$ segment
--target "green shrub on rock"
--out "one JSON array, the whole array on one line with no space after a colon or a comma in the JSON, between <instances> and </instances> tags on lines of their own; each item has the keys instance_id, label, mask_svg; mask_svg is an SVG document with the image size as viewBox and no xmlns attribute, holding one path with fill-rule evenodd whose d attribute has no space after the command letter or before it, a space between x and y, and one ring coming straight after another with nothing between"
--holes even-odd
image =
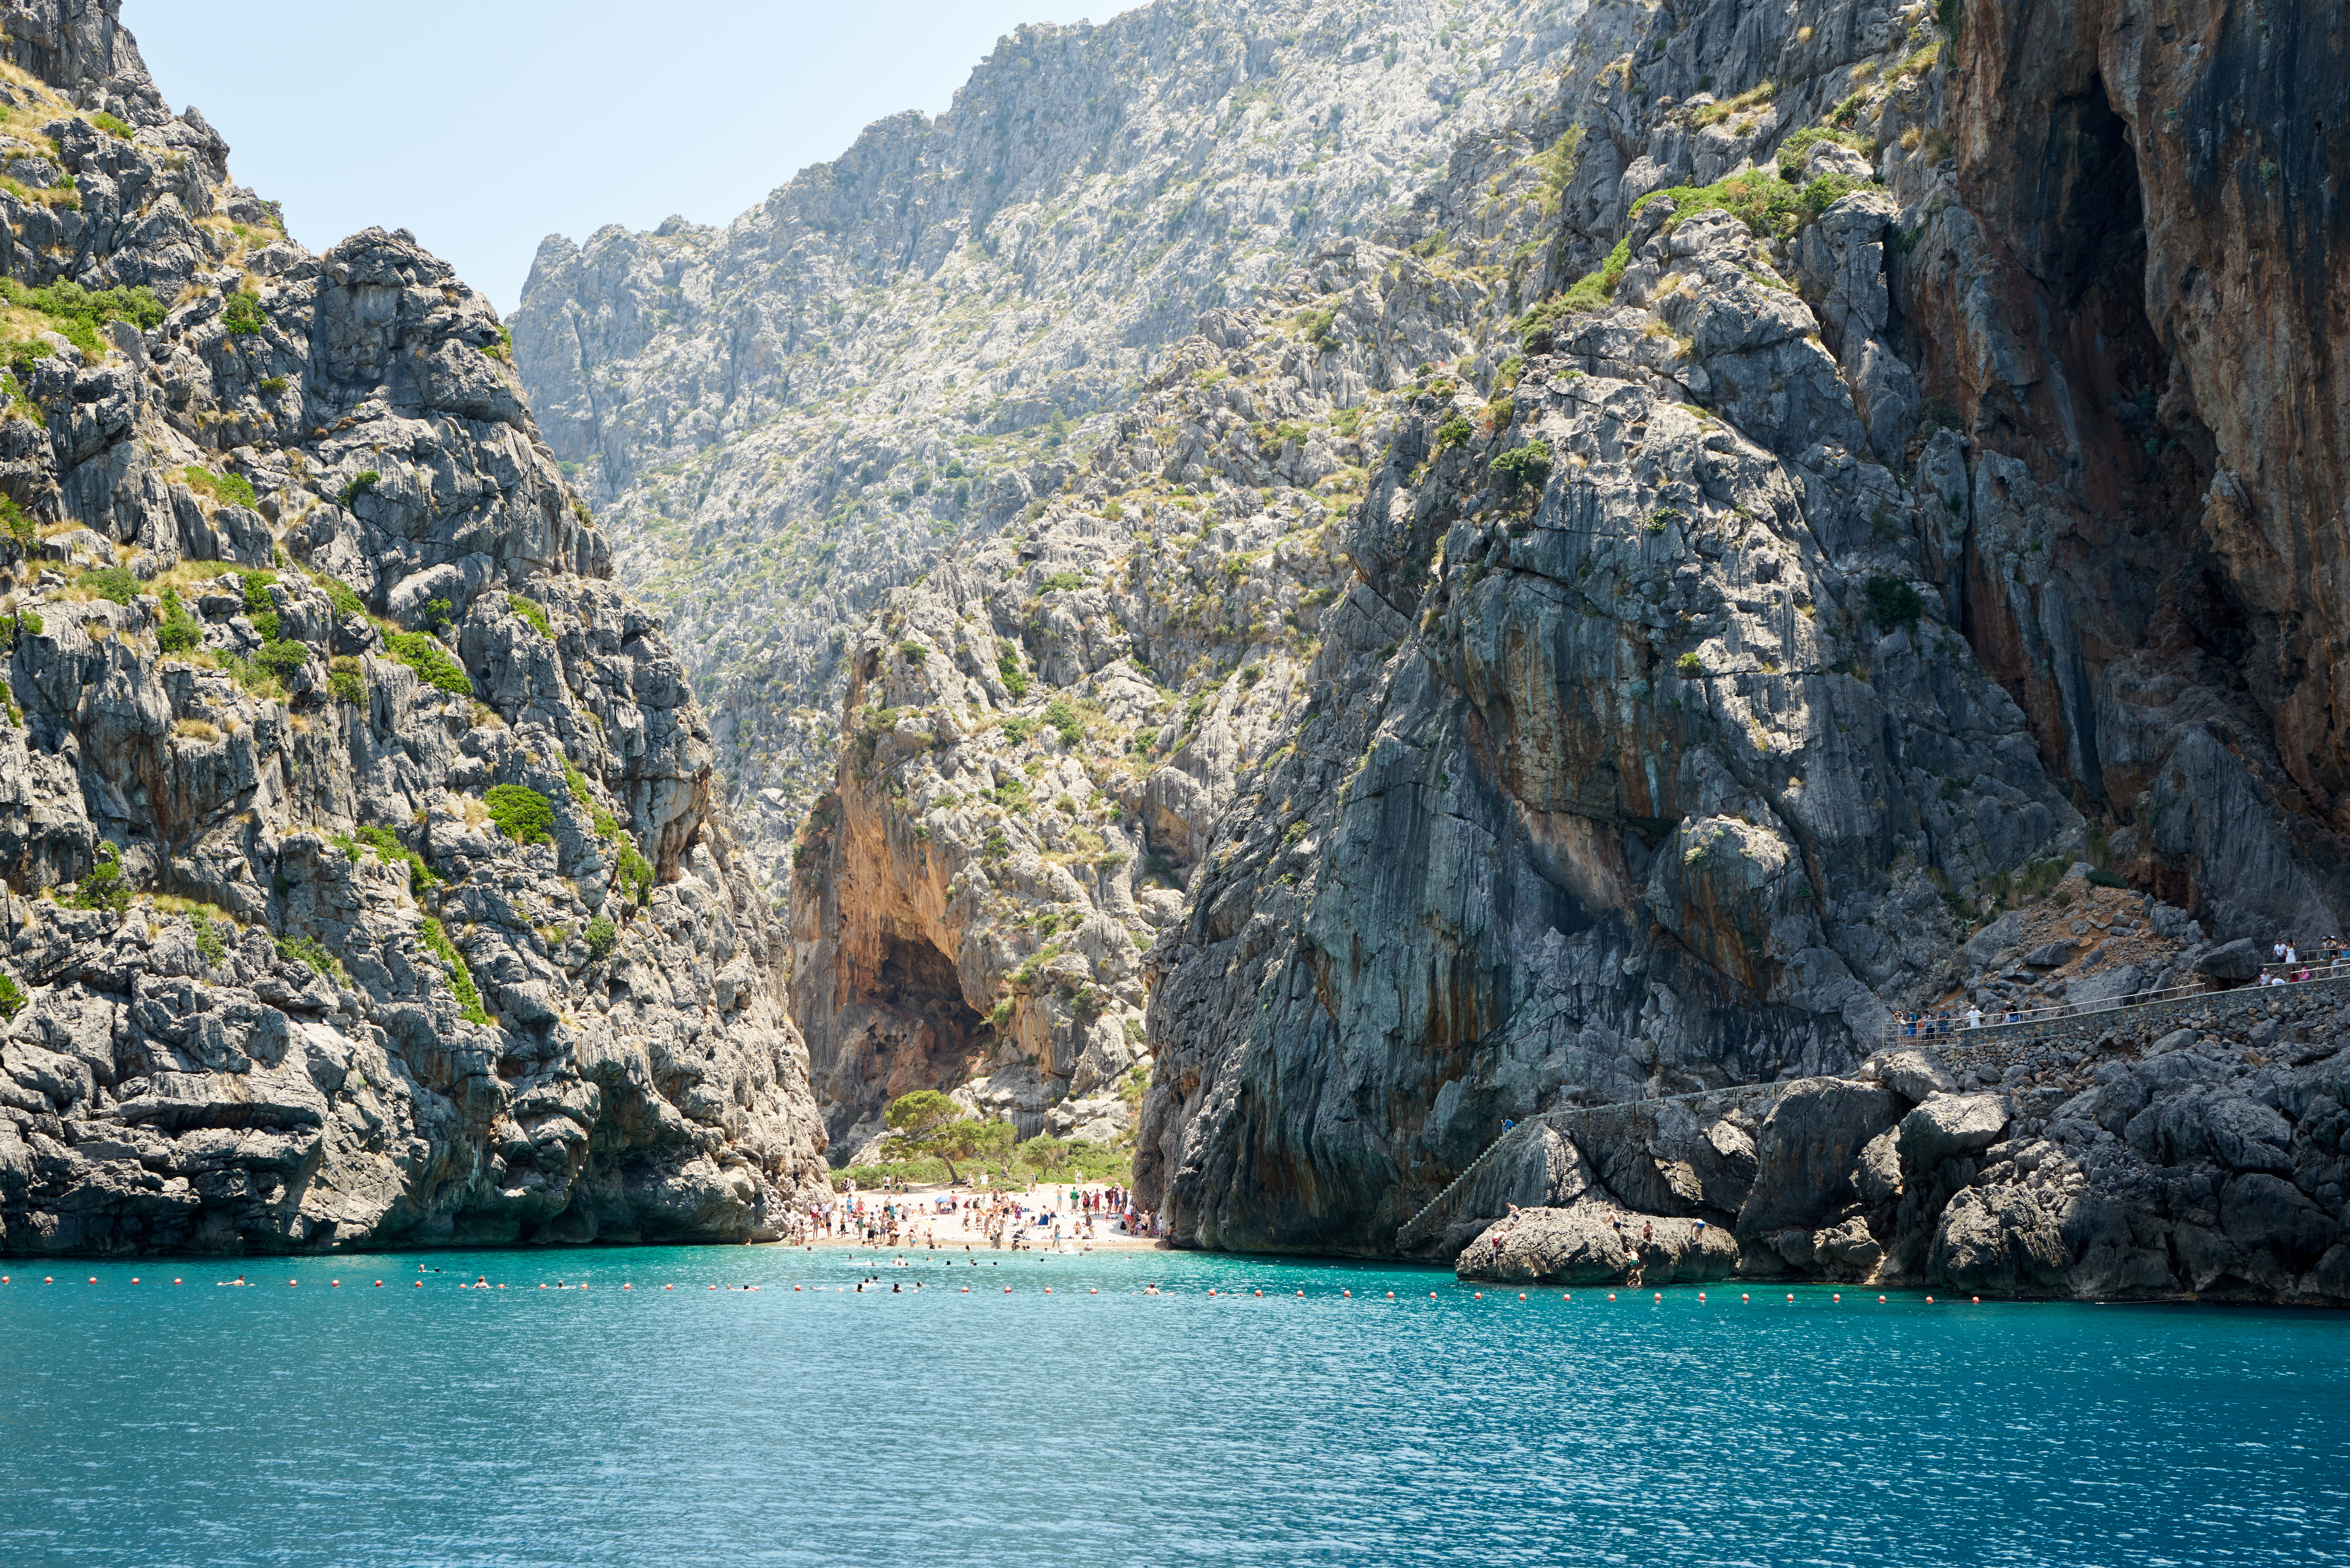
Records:
<instances>
[{"instance_id":1,"label":"green shrub on rock","mask_svg":"<svg viewBox=\"0 0 2350 1568\"><path fill-rule=\"evenodd\" d=\"M455 695L472 696L473 683L461 665L438 640L423 633L400 633L389 638L387 646L393 659L411 669L432 687Z\"/></svg>"},{"instance_id":2,"label":"green shrub on rock","mask_svg":"<svg viewBox=\"0 0 2350 1568\"><path fill-rule=\"evenodd\" d=\"M632 844L624 843L619 854L617 869L619 884L629 891L634 903L640 907L648 904L655 880L654 868Z\"/></svg>"},{"instance_id":3,"label":"green shrub on rock","mask_svg":"<svg viewBox=\"0 0 2350 1568\"><path fill-rule=\"evenodd\" d=\"M553 640L551 624L543 607L537 602L520 595L509 594L507 599L509 608L527 622L544 638Z\"/></svg>"},{"instance_id":4,"label":"green shrub on rock","mask_svg":"<svg viewBox=\"0 0 2350 1568\"><path fill-rule=\"evenodd\" d=\"M425 950L442 963L460 1006L461 1014L467 1022L488 1026L493 1021L485 1010L471 971L437 919L427 917L421 922L420 940Z\"/></svg>"},{"instance_id":5,"label":"green shrub on rock","mask_svg":"<svg viewBox=\"0 0 2350 1568\"><path fill-rule=\"evenodd\" d=\"M1553 464L1553 452L1546 441L1535 439L1496 457L1491 465L1491 472L1505 497L1513 497L1528 490L1538 492L1546 483Z\"/></svg>"},{"instance_id":6,"label":"green shrub on rock","mask_svg":"<svg viewBox=\"0 0 2350 1568\"><path fill-rule=\"evenodd\" d=\"M288 683L306 667L310 651L301 643L283 639L267 642L254 658L254 662L283 683Z\"/></svg>"},{"instance_id":7,"label":"green shrub on rock","mask_svg":"<svg viewBox=\"0 0 2350 1568\"><path fill-rule=\"evenodd\" d=\"M182 479L192 489L209 495L217 501L253 509L258 506L258 496L248 480L238 474L217 472L200 465L190 464L182 469Z\"/></svg>"},{"instance_id":8,"label":"green shrub on rock","mask_svg":"<svg viewBox=\"0 0 2350 1568\"><path fill-rule=\"evenodd\" d=\"M267 325L267 317L257 294L250 291L241 290L229 294L223 319L229 333L234 336L256 336Z\"/></svg>"},{"instance_id":9,"label":"green shrub on rock","mask_svg":"<svg viewBox=\"0 0 2350 1568\"><path fill-rule=\"evenodd\" d=\"M69 907L86 910L106 910L120 914L128 907L129 890L122 883L122 872L118 846L102 839L98 846L98 861L81 879Z\"/></svg>"},{"instance_id":10,"label":"green shrub on rock","mask_svg":"<svg viewBox=\"0 0 2350 1568\"><path fill-rule=\"evenodd\" d=\"M589 921L585 930L584 939L592 961L602 961L610 956L617 945L617 927L610 918L599 915Z\"/></svg>"},{"instance_id":11,"label":"green shrub on rock","mask_svg":"<svg viewBox=\"0 0 2350 1568\"><path fill-rule=\"evenodd\" d=\"M553 804L546 795L526 785L501 784L487 790L484 800L494 826L515 842L524 845L551 842L550 829L556 817Z\"/></svg>"},{"instance_id":12,"label":"green shrub on rock","mask_svg":"<svg viewBox=\"0 0 2350 1568\"><path fill-rule=\"evenodd\" d=\"M127 567L118 566L84 571L76 585L116 604L127 606L138 593L139 581Z\"/></svg>"},{"instance_id":13,"label":"green shrub on rock","mask_svg":"<svg viewBox=\"0 0 2350 1568\"><path fill-rule=\"evenodd\" d=\"M188 613L176 588L166 588L163 597L163 614L156 633L159 645L163 651L172 653L187 652L201 642L201 628Z\"/></svg>"},{"instance_id":14,"label":"green shrub on rock","mask_svg":"<svg viewBox=\"0 0 2350 1568\"><path fill-rule=\"evenodd\" d=\"M1882 632L1888 633L1902 628L1915 628L1925 608L1921 596L1908 583L1897 578L1878 576L1867 579L1865 591L1869 614Z\"/></svg>"}]
</instances>

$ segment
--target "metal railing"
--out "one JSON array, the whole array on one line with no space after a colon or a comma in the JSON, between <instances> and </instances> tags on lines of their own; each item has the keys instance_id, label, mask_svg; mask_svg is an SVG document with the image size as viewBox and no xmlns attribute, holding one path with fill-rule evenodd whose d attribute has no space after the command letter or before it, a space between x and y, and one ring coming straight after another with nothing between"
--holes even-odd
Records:
<instances>
[{"instance_id":1,"label":"metal railing","mask_svg":"<svg viewBox=\"0 0 2350 1568\"><path fill-rule=\"evenodd\" d=\"M2350 961L2338 961L2328 965L2265 966L2259 980L2241 987L2216 986L2203 980L2177 987L2130 992L2088 1002L2047 1003L2029 1009L1984 1010L1981 1023L1971 1023L1970 1012L1941 1011L1930 1015L1890 1019L1880 1034L1880 1045L1887 1050L1929 1042L1946 1044L1957 1040L1980 1041L2002 1033L2016 1035L2102 1013L2131 1011L2190 999L2241 995L2263 987L2276 989L2350 980Z\"/></svg>"}]
</instances>

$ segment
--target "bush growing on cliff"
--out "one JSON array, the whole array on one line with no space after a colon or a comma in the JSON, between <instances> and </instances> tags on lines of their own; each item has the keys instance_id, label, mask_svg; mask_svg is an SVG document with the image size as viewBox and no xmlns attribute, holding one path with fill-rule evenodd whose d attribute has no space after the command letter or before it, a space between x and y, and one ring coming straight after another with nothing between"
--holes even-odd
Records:
<instances>
[{"instance_id":1,"label":"bush growing on cliff","mask_svg":"<svg viewBox=\"0 0 2350 1568\"><path fill-rule=\"evenodd\" d=\"M584 940L592 961L601 961L610 957L617 945L617 926L609 917L599 915L588 922L584 931Z\"/></svg>"},{"instance_id":2,"label":"bush growing on cliff","mask_svg":"<svg viewBox=\"0 0 2350 1568\"><path fill-rule=\"evenodd\" d=\"M1834 142L1867 156L1874 152L1876 144L1861 133L1824 126L1813 126L1799 130L1785 140L1774 155L1774 163L1782 180L1790 184L1800 183L1802 164L1810 149L1823 141Z\"/></svg>"},{"instance_id":3,"label":"bush growing on cliff","mask_svg":"<svg viewBox=\"0 0 2350 1568\"><path fill-rule=\"evenodd\" d=\"M259 334L268 322L258 294L248 290L240 290L228 294L223 321L231 336L252 336Z\"/></svg>"},{"instance_id":4,"label":"bush growing on cliff","mask_svg":"<svg viewBox=\"0 0 2350 1568\"><path fill-rule=\"evenodd\" d=\"M1914 630L1924 610L1924 601L1915 588L1900 579L1877 575L1867 579L1865 591L1868 612L1881 632L1889 633L1898 628L1907 628Z\"/></svg>"},{"instance_id":5,"label":"bush growing on cliff","mask_svg":"<svg viewBox=\"0 0 2350 1568\"><path fill-rule=\"evenodd\" d=\"M1019 651L1016 644L1007 639L999 640L997 663L999 673L1008 693L1016 701L1024 697L1028 690L1028 680L1021 667Z\"/></svg>"},{"instance_id":6,"label":"bush growing on cliff","mask_svg":"<svg viewBox=\"0 0 2350 1568\"><path fill-rule=\"evenodd\" d=\"M550 830L555 819L554 805L546 795L526 785L503 784L491 787L484 797L493 824L515 842L525 845L552 842Z\"/></svg>"},{"instance_id":7,"label":"bush growing on cliff","mask_svg":"<svg viewBox=\"0 0 2350 1568\"><path fill-rule=\"evenodd\" d=\"M283 684L289 684L307 664L309 655L307 648L301 643L280 639L267 642L254 657L254 662Z\"/></svg>"},{"instance_id":8,"label":"bush growing on cliff","mask_svg":"<svg viewBox=\"0 0 2350 1568\"><path fill-rule=\"evenodd\" d=\"M387 646L394 659L413 670L431 686L453 695L472 696L473 683L463 667L437 640L422 633L400 633L389 638Z\"/></svg>"},{"instance_id":9,"label":"bush growing on cliff","mask_svg":"<svg viewBox=\"0 0 2350 1568\"><path fill-rule=\"evenodd\" d=\"M550 621L544 609L537 602L523 596L509 594L507 597L508 607L535 628L541 637L553 640L553 634Z\"/></svg>"},{"instance_id":10,"label":"bush growing on cliff","mask_svg":"<svg viewBox=\"0 0 2350 1568\"><path fill-rule=\"evenodd\" d=\"M92 869L81 878L69 907L86 910L101 910L120 914L128 907L129 892L122 881L122 869L118 847L109 842L101 840L98 846L98 859Z\"/></svg>"},{"instance_id":11,"label":"bush growing on cliff","mask_svg":"<svg viewBox=\"0 0 2350 1568\"><path fill-rule=\"evenodd\" d=\"M420 924L420 940L427 951L441 961L460 1006L461 1016L468 1022L487 1026L492 1023L468 967L448 936L441 921L427 916Z\"/></svg>"},{"instance_id":12,"label":"bush growing on cliff","mask_svg":"<svg viewBox=\"0 0 2350 1568\"><path fill-rule=\"evenodd\" d=\"M281 960L290 965L308 971L320 978L333 980L342 978L344 971L338 960L316 939L306 937L278 937L276 944Z\"/></svg>"},{"instance_id":13,"label":"bush growing on cliff","mask_svg":"<svg viewBox=\"0 0 2350 1568\"><path fill-rule=\"evenodd\" d=\"M313 578L325 593L332 608L338 617L348 619L364 618L367 612L364 603L351 587L337 577L317 573Z\"/></svg>"},{"instance_id":14,"label":"bush growing on cliff","mask_svg":"<svg viewBox=\"0 0 2350 1568\"><path fill-rule=\"evenodd\" d=\"M1800 197L1773 175L1751 170L1706 186L1680 186L1649 193L1634 203L1631 212L1635 215L1655 200L1671 202L1675 211L1667 223L1668 232L1699 213L1721 209L1738 218L1757 236L1791 237L1804 223L1804 212Z\"/></svg>"},{"instance_id":15,"label":"bush growing on cliff","mask_svg":"<svg viewBox=\"0 0 2350 1568\"><path fill-rule=\"evenodd\" d=\"M420 857L403 844L392 829L384 826L364 826L356 828L351 836L332 840L347 856L356 860L360 848L368 849L387 865L406 865L411 890L421 890L437 885L439 879Z\"/></svg>"},{"instance_id":16,"label":"bush growing on cliff","mask_svg":"<svg viewBox=\"0 0 2350 1568\"><path fill-rule=\"evenodd\" d=\"M76 586L117 605L127 606L139 592L139 581L126 566L112 566L86 571L78 579Z\"/></svg>"},{"instance_id":17,"label":"bush growing on cliff","mask_svg":"<svg viewBox=\"0 0 2350 1568\"><path fill-rule=\"evenodd\" d=\"M93 363L104 358L105 346L98 336L98 327L115 319L128 320L143 331L160 325L167 312L159 298L146 286L92 291L68 280L35 289L10 279L0 279L0 301L46 317L50 326Z\"/></svg>"},{"instance_id":18,"label":"bush growing on cliff","mask_svg":"<svg viewBox=\"0 0 2350 1568\"><path fill-rule=\"evenodd\" d=\"M0 1022L12 1022L28 1000L24 992L13 978L4 973L0 973Z\"/></svg>"},{"instance_id":19,"label":"bush growing on cliff","mask_svg":"<svg viewBox=\"0 0 2350 1568\"><path fill-rule=\"evenodd\" d=\"M221 503L230 504L251 509L257 508L258 497L252 484L240 474L216 472L203 466L191 464L182 468L182 478L191 488Z\"/></svg>"},{"instance_id":20,"label":"bush growing on cliff","mask_svg":"<svg viewBox=\"0 0 2350 1568\"><path fill-rule=\"evenodd\" d=\"M201 641L201 629L187 611L176 588L167 587L162 600L162 616L156 632L159 647L166 653L177 653L189 651Z\"/></svg>"},{"instance_id":21,"label":"bush growing on cliff","mask_svg":"<svg viewBox=\"0 0 2350 1568\"><path fill-rule=\"evenodd\" d=\"M639 907L647 905L656 878L653 867L632 843L624 842L618 857L617 873L619 885L628 890L633 902Z\"/></svg>"},{"instance_id":22,"label":"bush growing on cliff","mask_svg":"<svg viewBox=\"0 0 2350 1568\"><path fill-rule=\"evenodd\" d=\"M380 484L381 475L378 471L363 471L348 482L339 493L340 504L347 509L352 508L359 498L374 491Z\"/></svg>"},{"instance_id":23,"label":"bush growing on cliff","mask_svg":"<svg viewBox=\"0 0 2350 1568\"><path fill-rule=\"evenodd\" d=\"M1514 499L1525 493L1540 491L1546 483L1553 464L1553 452L1546 441L1535 439L1496 457L1491 465L1492 473L1505 500Z\"/></svg>"},{"instance_id":24,"label":"bush growing on cliff","mask_svg":"<svg viewBox=\"0 0 2350 1568\"><path fill-rule=\"evenodd\" d=\"M0 495L0 524L24 553L30 556L37 540L37 528L34 521L13 497Z\"/></svg>"}]
</instances>

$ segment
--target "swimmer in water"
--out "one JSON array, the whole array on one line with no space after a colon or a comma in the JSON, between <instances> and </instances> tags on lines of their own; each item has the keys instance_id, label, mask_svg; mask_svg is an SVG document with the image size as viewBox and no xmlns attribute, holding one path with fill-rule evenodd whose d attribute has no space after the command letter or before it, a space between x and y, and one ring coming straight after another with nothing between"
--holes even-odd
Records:
<instances>
[{"instance_id":1,"label":"swimmer in water","mask_svg":"<svg viewBox=\"0 0 2350 1568\"><path fill-rule=\"evenodd\" d=\"M1154 1282L1146 1285L1143 1294L1155 1296L1161 1293Z\"/></svg>"}]
</instances>

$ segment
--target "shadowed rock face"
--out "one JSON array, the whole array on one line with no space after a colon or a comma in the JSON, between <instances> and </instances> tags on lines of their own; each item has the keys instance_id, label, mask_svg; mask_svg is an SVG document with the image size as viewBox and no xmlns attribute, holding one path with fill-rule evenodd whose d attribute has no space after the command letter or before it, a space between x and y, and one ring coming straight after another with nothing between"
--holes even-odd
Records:
<instances>
[{"instance_id":1,"label":"shadowed rock face","mask_svg":"<svg viewBox=\"0 0 2350 1568\"><path fill-rule=\"evenodd\" d=\"M2124 5L2012 3L1968 5L1949 90L1952 202L1895 269L1897 303L1911 325L1903 345L1948 394L1974 444L1950 495L1956 556L1944 577L1970 640L2031 714L2044 755L2120 826L2114 846L2133 877L2227 935L2333 929L2345 904L2345 665L2339 586L2350 406L2341 390L2339 319L2349 272L2344 214L2327 194L2350 161L2350 82L2333 16L2303 8L2271 16L2197 4L2155 19Z\"/></svg>"},{"instance_id":2,"label":"shadowed rock face","mask_svg":"<svg viewBox=\"0 0 2350 1568\"><path fill-rule=\"evenodd\" d=\"M0 542L10 703L0 758L0 1249L15 1251L279 1251L360 1244L746 1239L777 1232L796 1197L821 1189L822 1146L800 1042L783 1012L780 945L712 794L710 735L659 625L609 585L607 549L539 443L489 306L405 234L369 231L317 257L285 240L268 206L228 182L219 138L164 110L111 4L37 0L7 11L14 128L41 123L81 189L78 210L0 192L20 247L0 260L19 283L152 287L147 319L62 327L21 356L0 438L0 493L30 525Z\"/></svg>"}]
</instances>

